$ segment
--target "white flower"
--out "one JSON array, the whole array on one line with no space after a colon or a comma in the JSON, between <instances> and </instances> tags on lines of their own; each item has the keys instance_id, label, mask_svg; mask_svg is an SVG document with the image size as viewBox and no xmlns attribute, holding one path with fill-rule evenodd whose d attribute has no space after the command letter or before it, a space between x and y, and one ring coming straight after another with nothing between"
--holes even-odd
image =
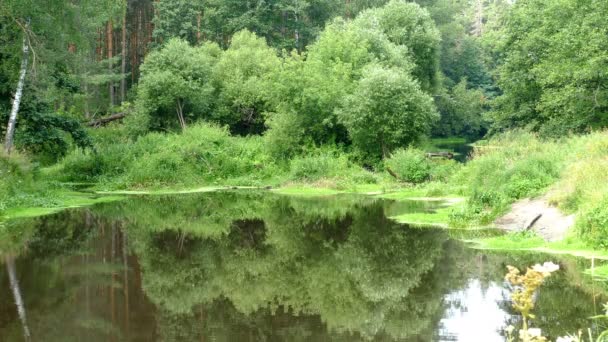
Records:
<instances>
[{"instance_id":1,"label":"white flower","mask_svg":"<svg viewBox=\"0 0 608 342\"><path fill-rule=\"evenodd\" d=\"M563 337L558 337L556 341L557 342L576 342L577 340L571 336L565 336Z\"/></svg>"},{"instance_id":2,"label":"white flower","mask_svg":"<svg viewBox=\"0 0 608 342\"><path fill-rule=\"evenodd\" d=\"M546 262L542 265L537 264L532 267L533 270L544 274L549 274L558 270L559 270L559 265L555 264L552 262Z\"/></svg>"},{"instance_id":3,"label":"white flower","mask_svg":"<svg viewBox=\"0 0 608 342\"><path fill-rule=\"evenodd\" d=\"M509 335L512 334L512 333L514 330L515 329L513 325L510 325L506 327L505 330Z\"/></svg>"}]
</instances>

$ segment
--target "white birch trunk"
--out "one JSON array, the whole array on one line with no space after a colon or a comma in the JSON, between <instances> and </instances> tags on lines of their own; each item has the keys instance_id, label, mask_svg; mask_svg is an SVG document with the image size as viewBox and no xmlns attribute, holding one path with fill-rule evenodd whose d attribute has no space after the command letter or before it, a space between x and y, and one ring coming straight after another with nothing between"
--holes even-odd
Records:
<instances>
[{"instance_id":1,"label":"white birch trunk","mask_svg":"<svg viewBox=\"0 0 608 342\"><path fill-rule=\"evenodd\" d=\"M6 154L10 154L12 148L17 117L22 96L24 86L28 63L29 53L29 47L26 36L27 32L24 32L23 45L22 49L23 53L19 79L16 92L14 98L10 115L7 127L5 139L5 150ZM29 19L26 25L26 29L29 28Z\"/></svg>"}]
</instances>

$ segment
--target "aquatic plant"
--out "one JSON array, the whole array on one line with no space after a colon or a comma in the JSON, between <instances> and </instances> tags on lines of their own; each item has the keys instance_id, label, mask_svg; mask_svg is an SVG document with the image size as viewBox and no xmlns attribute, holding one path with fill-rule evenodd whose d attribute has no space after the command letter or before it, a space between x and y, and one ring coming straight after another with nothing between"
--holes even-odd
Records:
<instances>
[{"instance_id":1,"label":"aquatic plant","mask_svg":"<svg viewBox=\"0 0 608 342\"><path fill-rule=\"evenodd\" d=\"M527 269L525 274L521 274L520 270L512 266L507 266L508 272L505 277L505 280L515 287L511 295L512 307L522 315L522 328L519 332L519 337L522 342L535 342L548 341L542 335L541 328L528 328L528 320L536 317L532 314L535 304L534 295L543 283L546 278L559 269L559 265L547 261L543 265L537 264ZM506 329L508 336L508 341L511 342L515 341L513 335L514 326L511 326Z\"/></svg>"}]
</instances>

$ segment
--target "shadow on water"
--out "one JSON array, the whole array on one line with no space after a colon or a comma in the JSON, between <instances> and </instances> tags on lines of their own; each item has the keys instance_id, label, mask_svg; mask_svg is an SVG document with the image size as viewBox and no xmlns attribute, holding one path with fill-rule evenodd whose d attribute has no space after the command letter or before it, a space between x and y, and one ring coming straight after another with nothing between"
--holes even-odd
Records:
<instances>
[{"instance_id":1,"label":"shadow on water","mask_svg":"<svg viewBox=\"0 0 608 342\"><path fill-rule=\"evenodd\" d=\"M396 211L430 211L429 204L392 202L357 196L342 196L322 198L294 198L258 192L225 192L174 196L142 197L65 212L46 217L12 222L1 232L0 252L5 263L0 272L0 341L27 340L26 331L34 341L182 341L206 340L229 341L438 341L504 340L502 330L508 323L516 323L502 279L507 263L521 267L545 260L559 261L565 271L550 279L538 298L538 323L552 338L590 325L586 318L594 314L593 288L580 271L587 266L584 260L522 253L512 254L470 250L444 230L410 228L387 219ZM22 301L23 316L16 304L15 285L19 290Z\"/></svg>"}]
</instances>

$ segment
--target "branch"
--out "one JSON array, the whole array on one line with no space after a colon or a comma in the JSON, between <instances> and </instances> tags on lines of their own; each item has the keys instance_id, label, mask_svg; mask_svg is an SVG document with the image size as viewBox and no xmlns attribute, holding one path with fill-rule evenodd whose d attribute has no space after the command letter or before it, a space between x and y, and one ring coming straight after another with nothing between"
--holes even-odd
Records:
<instances>
[{"instance_id":1,"label":"branch","mask_svg":"<svg viewBox=\"0 0 608 342\"><path fill-rule=\"evenodd\" d=\"M117 113L110 116L104 118L96 119L98 120L93 120L88 123L87 122L87 126L92 127L99 127L104 125L110 122L124 118L126 115L126 113Z\"/></svg>"}]
</instances>

